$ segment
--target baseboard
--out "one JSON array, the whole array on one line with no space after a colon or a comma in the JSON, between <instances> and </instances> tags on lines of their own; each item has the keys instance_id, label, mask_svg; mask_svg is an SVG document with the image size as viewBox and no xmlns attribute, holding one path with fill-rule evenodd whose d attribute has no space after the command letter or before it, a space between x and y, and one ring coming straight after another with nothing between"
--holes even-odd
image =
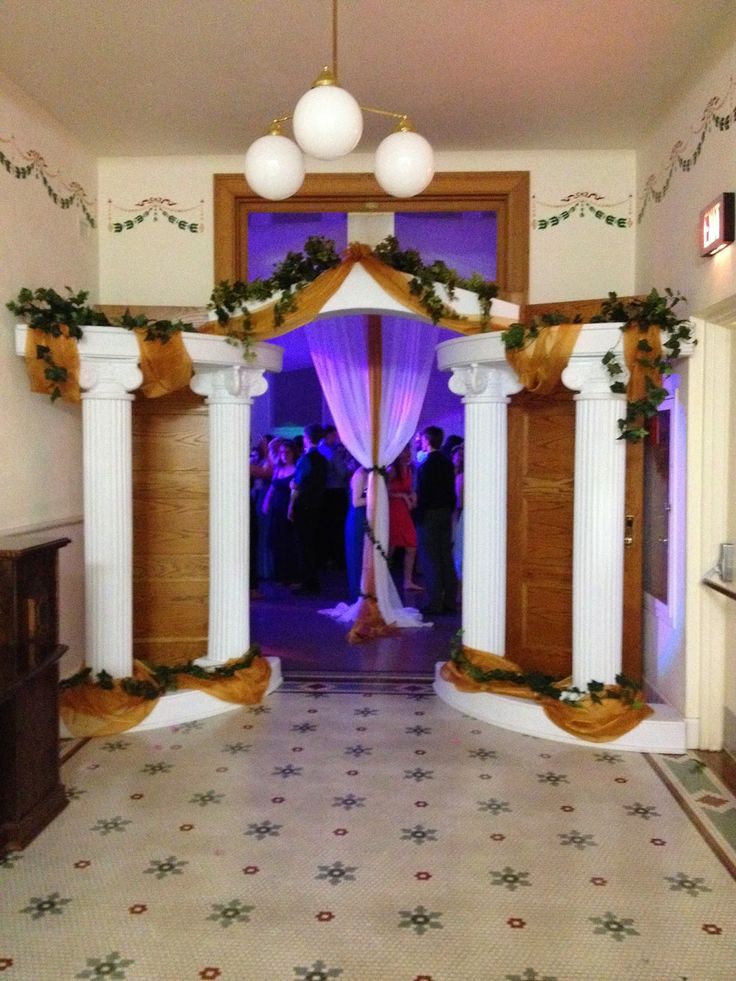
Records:
<instances>
[{"instance_id":1,"label":"baseboard","mask_svg":"<svg viewBox=\"0 0 736 981\"><path fill-rule=\"evenodd\" d=\"M727 707L724 707L724 750L736 760L736 713L732 711Z\"/></svg>"}]
</instances>

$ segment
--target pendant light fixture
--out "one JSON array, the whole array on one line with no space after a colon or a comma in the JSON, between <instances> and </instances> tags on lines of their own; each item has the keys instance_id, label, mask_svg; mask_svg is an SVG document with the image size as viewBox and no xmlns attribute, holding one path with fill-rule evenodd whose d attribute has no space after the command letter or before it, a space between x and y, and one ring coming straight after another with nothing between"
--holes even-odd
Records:
<instances>
[{"instance_id":1,"label":"pendant light fixture","mask_svg":"<svg viewBox=\"0 0 736 981\"><path fill-rule=\"evenodd\" d=\"M395 120L396 129L379 144L375 157L374 173L381 188L392 196L406 198L419 194L428 186L434 174L434 154L429 142L417 133L405 114L360 105L351 94L339 86L337 79L337 0L332 0L332 68L325 66L309 91L299 99L292 114L274 118L266 135L256 140L249 148L245 157L245 177L256 194L270 200L283 200L295 194L303 183L305 172L304 154L323 160L332 160L345 156L354 150L363 135L363 111ZM294 141L283 134L282 125L291 119Z\"/></svg>"}]
</instances>

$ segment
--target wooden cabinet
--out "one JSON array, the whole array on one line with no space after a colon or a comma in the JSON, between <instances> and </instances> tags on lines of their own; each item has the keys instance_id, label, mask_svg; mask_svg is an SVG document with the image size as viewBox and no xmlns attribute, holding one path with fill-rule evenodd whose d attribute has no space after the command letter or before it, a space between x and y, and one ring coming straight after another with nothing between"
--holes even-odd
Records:
<instances>
[{"instance_id":1,"label":"wooden cabinet","mask_svg":"<svg viewBox=\"0 0 736 981\"><path fill-rule=\"evenodd\" d=\"M66 805L66 796L60 780L58 702L58 661L67 648L58 644L58 552L71 540L67 538L51 539L46 535L18 535L0 539L0 852L24 848Z\"/></svg>"}]
</instances>

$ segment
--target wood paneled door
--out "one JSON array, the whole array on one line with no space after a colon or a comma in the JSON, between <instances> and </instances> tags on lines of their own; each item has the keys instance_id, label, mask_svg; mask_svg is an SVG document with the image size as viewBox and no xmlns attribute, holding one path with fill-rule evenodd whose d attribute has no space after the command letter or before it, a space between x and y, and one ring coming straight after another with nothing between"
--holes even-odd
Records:
<instances>
[{"instance_id":1,"label":"wood paneled door","mask_svg":"<svg viewBox=\"0 0 736 981\"><path fill-rule=\"evenodd\" d=\"M509 406L509 437L506 655L528 671L538 671L560 678L572 673L572 579L575 423L574 393L560 385L552 395L542 397L523 392L513 397ZM641 451L639 446L629 446L627 456L627 483L626 514L633 516L633 542L625 550L623 672L638 679L641 675L641 534Z\"/></svg>"},{"instance_id":2,"label":"wood paneled door","mask_svg":"<svg viewBox=\"0 0 736 981\"><path fill-rule=\"evenodd\" d=\"M208 414L202 399L187 389L156 399L137 398L133 405L133 482L134 532L133 536L134 656L153 664L176 665L207 654L209 570L208 543Z\"/></svg>"}]
</instances>

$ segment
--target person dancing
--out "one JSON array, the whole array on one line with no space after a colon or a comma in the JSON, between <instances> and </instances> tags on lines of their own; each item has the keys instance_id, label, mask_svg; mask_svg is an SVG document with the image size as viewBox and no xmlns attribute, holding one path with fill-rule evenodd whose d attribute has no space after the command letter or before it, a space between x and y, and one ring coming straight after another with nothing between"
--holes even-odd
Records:
<instances>
[{"instance_id":1,"label":"person dancing","mask_svg":"<svg viewBox=\"0 0 736 981\"><path fill-rule=\"evenodd\" d=\"M413 490L413 476L411 460L411 449L408 444L389 468L387 486L389 501L389 558L398 547L404 550L403 571L403 590L414 591L421 590L421 586L414 582L413 578L417 547L417 535L412 516L412 511L416 504L416 497Z\"/></svg>"},{"instance_id":2,"label":"person dancing","mask_svg":"<svg viewBox=\"0 0 736 981\"><path fill-rule=\"evenodd\" d=\"M442 428L435 426L428 426L421 432L422 448L427 454L417 473L417 525L421 568L426 580L427 602L422 612L427 615L454 614L457 608L457 581L452 553L452 519L455 506L455 475L452 463L440 450L443 437Z\"/></svg>"}]
</instances>

